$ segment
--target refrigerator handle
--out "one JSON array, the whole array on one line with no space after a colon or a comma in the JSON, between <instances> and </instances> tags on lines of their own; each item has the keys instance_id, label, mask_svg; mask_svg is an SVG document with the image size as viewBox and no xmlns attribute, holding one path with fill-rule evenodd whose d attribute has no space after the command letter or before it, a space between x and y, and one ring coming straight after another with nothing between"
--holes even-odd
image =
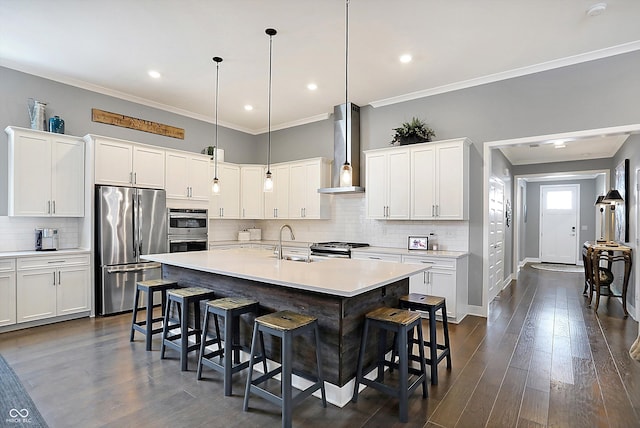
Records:
<instances>
[{"instance_id":1,"label":"refrigerator handle","mask_svg":"<svg viewBox=\"0 0 640 428\"><path fill-rule=\"evenodd\" d=\"M132 227L134 239L133 240L133 257L136 258L137 256L137 229L136 218L138 214L137 199L137 195L135 192L132 197L133 212L132 219Z\"/></svg>"},{"instance_id":2,"label":"refrigerator handle","mask_svg":"<svg viewBox=\"0 0 640 428\"><path fill-rule=\"evenodd\" d=\"M141 208L142 197L140 193L139 192L137 196L138 198L138 205L137 209L138 223L138 235L137 240L139 249L138 253L138 257L142 255L143 242L142 241L142 229L141 225L142 221L141 216Z\"/></svg>"}]
</instances>

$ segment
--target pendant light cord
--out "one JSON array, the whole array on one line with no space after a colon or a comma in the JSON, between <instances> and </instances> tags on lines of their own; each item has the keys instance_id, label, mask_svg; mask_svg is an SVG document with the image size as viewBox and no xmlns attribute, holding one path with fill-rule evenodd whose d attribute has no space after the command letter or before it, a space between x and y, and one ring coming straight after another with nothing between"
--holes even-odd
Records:
<instances>
[{"instance_id":1,"label":"pendant light cord","mask_svg":"<svg viewBox=\"0 0 640 428\"><path fill-rule=\"evenodd\" d=\"M271 120L272 98L272 38L276 33L276 29L267 29L266 32L269 36L269 77L268 100L268 161L267 174L270 174L270 167L271 145Z\"/></svg>"},{"instance_id":2,"label":"pendant light cord","mask_svg":"<svg viewBox=\"0 0 640 428\"><path fill-rule=\"evenodd\" d=\"M349 69L348 65L349 55L349 0L346 0L345 15L346 15L345 38L345 140L347 144L345 144L345 161L344 165L349 165L349 158L348 151L350 138L349 127L349 121L348 123L349 116L348 81Z\"/></svg>"},{"instance_id":3,"label":"pendant light cord","mask_svg":"<svg viewBox=\"0 0 640 428\"><path fill-rule=\"evenodd\" d=\"M214 161L214 179L217 179L218 165L218 108L219 86L219 64L224 60L220 57L213 57L213 60L216 64L216 72L215 95L215 138Z\"/></svg>"}]
</instances>

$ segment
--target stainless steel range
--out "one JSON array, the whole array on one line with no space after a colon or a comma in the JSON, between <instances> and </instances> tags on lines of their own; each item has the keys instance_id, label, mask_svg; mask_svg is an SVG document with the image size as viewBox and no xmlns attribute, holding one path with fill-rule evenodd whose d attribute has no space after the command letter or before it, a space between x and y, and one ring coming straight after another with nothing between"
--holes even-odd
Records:
<instances>
[{"instance_id":1,"label":"stainless steel range","mask_svg":"<svg viewBox=\"0 0 640 428\"><path fill-rule=\"evenodd\" d=\"M334 241L330 242L313 243L310 248L312 256L330 257L343 258L351 258L351 249L356 248L367 247L370 245L366 243L355 243L345 242Z\"/></svg>"}]
</instances>

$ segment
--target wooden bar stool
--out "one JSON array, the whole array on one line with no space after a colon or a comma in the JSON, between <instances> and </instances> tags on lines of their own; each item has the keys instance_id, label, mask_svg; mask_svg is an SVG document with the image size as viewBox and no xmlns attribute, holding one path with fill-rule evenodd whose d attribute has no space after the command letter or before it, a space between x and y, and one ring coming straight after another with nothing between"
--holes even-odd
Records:
<instances>
[{"instance_id":1,"label":"wooden bar stool","mask_svg":"<svg viewBox=\"0 0 640 428\"><path fill-rule=\"evenodd\" d=\"M326 408L326 397L321 365L320 346L318 323L316 318L288 311L281 311L275 313L264 315L255 319L249 363L249 372L246 385L243 410L247 412L250 393L253 393L273 403L280 405L282 413L282 428L291 428L293 407L319 389L321 390L322 404ZM317 378L293 369L293 341L296 336L306 333L313 330L315 338L315 348L317 367ZM252 379L254 364L266 359L263 338L264 333L281 338L281 365L275 369L262 375L256 379ZM276 395L258 385L272 378L281 373L281 396ZM294 396L292 384L292 373L293 373L314 383ZM258 356L258 341L260 337L261 348L261 354Z\"/></svg>"},{"instance_id":2,"label":"wooden bar stool","mask_svg":"<svg viewBox=\"0 0 640 428\"><path fill-rule=\"evenodd\" d=\"M355 386L352 401L356 404L358 397L360 383L371 387L386 394L399 399L399 417L401 422L408 422L408 396L412 393L422 384L423 398L427 397L426 369L423 348L419 346L420 362L420 370L409 367L408 334L417 328L418 340L422 341L423 339L420 315L414 312L395 308L381 307L366 314L357 367ZM364 359L368 337L369 327L378 329L378 347L377 358L373 366L363 370ZM395 364L395 357L389 361L385 360L387 332L393 333L397 339L395 349L399 358L399 364ZM399 368L399 385L395 388L384 383L384 366ZM364 375L377 367L378 371L376 379L372 380L365 378ZM414 374L418 377L409 385L409 374Z\"/></svg>"},{"instance_id":3,"label":"wooden bar stool","mask_svg":"<svg viewBox=\"0 0 640 428\"><path fill-rule=\"evenodd\" d=\"M200 301L214 298L214 292L209 289L198 287L187 287L167 291L168 303L165 309L165 313L163 325L161 348L161 359L165 359L165 348L169 347L180 352L181 370L186 371L188 367L188 352L195 350L199 350L200 346L201 333L200 322ZM175 303L180 318L177 323L171 324L171 319L170 315L172 303ZM189 328L189 305L193 303L194 324L194 328ZM196 343L189 346L188 337L195 334ZM180 328L180 333L170 335L170 331Z\"/></svg>"},{"instance_id":4,"label":"wooden bar stool","mask_svg":"<svg viewBox=\"0 0 640 428\"><path fill-rule=\"evenodd\" d=\"M438 384L438 365L442 359L446 358L447 364L447 369L451 369L451 356L448 325L446 305L446 299L441 297L426 295L416 293L412 293L399 298L400 308L404 309L425 311L429 314L429 341L423 341L417 340L412 337L409 339L411 347L414 344L421 344L420 349L424 346L428 347L430 351L430 357L425 359L426 364L430 365L431 369L431 382L434 386ZM444 344L437 344L436 325L436 313L440 309L442 319L444 335ZM415 360L419 357L411 355L411 359Z\"/></svg>"},{"instance_id":5,"label":"wooden bar stool","mask_svg":"<svg viewBox=\"0 0 640 428\"><path fill-rule=\"evenodd\" d=\"M162 326L153 330L153 323L159 322L163 321L163 317L153 318L153 301L154 293L161 292L161 313L163 313L166 305L166 290L174 289L178 287L177 282L163 279L150 280L137 282L134 298L132 322L130 336L130 342L134 341L135 330L145 334L146 350L151 351L152 335L162 332ZM139 308L139 302L140 292L146 292L146 306L143 308ZM138 310L145 309L146 314L145 319L140 321L137 320Z\"/></svg>"},{"instance_id":6,"label":"wooden bar stool","mask_svg":"<svg viewBox=\"0 0 640 428\"><path fill-rule=\"evenodd\" d=\"M214 300L207 302L202 334L198 364L197 375L199 381L202 377L202 367L206 366L224 374L224 396L232 396L232 375L248 367L250 362L240 362L239 350L250 352L250 348L240 345L240 316L251 313L258 315L259 301L240 297L229 297ZM215 337L207 339L210 314L213 314L215 326ZM224 317L224 337L220 335L218 316ZM217 350L206 353L206 347L217 343ZM263 359L264 372L267 373L266 359ZM215 361L214 357L220 357L220 361ZM224 349L221 343L221 338L224 343Z\"/></svg>"}]
</instances>

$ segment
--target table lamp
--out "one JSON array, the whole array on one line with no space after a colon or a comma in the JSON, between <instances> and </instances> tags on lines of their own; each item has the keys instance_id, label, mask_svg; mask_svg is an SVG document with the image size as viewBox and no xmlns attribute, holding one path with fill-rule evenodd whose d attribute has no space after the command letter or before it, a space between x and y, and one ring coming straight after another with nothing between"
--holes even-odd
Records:
<instances>
[{"instance_id":1,"label":"table lamp","mask_svg":"<svg viewBox=\"0 0 640 428\"><path fill-rule=\"evenodd\" d=\"M604 204L609 204L610 208L609 213L610 218L608 232L608 240L607 245L612 246L616 246L618 245L614 240L615 236L616 224L615 209L617 204L625 201L617 189L611 189L606 195L602 201Z\"/></svg>"},{"instance_id":2,"label":"table lamp","mask_svg":"<svg viewBox=\"0 0 640 428\"><path fill-rule=\"evenodd\" d=\"M594 205L599 208L600 214L600 237L596 238L596 242L602 244L607 241L607 234L605 228L605 207L606 203L603 202L605 195L599 195Z\"/></svg>"}]
</instances>

